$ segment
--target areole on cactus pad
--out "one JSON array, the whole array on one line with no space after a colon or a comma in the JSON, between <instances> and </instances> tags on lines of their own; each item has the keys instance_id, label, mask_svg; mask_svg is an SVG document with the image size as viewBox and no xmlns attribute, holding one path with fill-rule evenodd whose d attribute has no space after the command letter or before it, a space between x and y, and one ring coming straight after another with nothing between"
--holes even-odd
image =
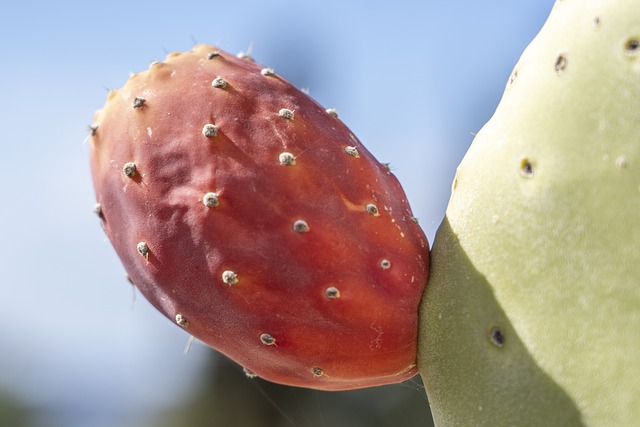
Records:
<instances>
[{"instance_id":1,"label":"areole on cactus pad","mask_svg":"<svg viewBox=\"0 0 640 427\"><path fill-rule=\"evenodd\" d=\"M285 384L329 390L350 389L404 381L416 374L418 308L427 278L429 251L427 239L413 216L401 186L386 165L379 163L331 110L327 110L270 69L203 44L186 53L174 53L141 73L133 75L122 89L110 92L104 108L96 113L92 127L91 162L98 212L105 230L133 283L158 310L186 331L244 366L249 374Z\"/></svg>"}]
</instances>

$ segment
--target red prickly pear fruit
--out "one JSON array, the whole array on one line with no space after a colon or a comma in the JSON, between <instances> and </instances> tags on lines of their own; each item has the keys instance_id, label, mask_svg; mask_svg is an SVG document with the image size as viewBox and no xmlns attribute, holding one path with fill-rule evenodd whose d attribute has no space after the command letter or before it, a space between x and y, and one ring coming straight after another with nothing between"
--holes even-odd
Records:
<instances>
[{"instance_id":1,"label":"red prickly pear fruit","mask_svg":"<svg viewBox=\"0 0 640 427\"><path fill-rule=\"evenodd\" d=\"M103 109L96 113L92 129L91 166L101 222L132 282L158 310L189 333L244 366L248 372L279 383L325 390L344 390L400 382L416 375L418 308L427 278L429 256L427 239L413 217L401 185L385 165L378 162L331 110L325 109L270 69L203 44L186 53L174 53L143 72L133 75L123 88L111 92Z\"/></svg>"}]
</instances>

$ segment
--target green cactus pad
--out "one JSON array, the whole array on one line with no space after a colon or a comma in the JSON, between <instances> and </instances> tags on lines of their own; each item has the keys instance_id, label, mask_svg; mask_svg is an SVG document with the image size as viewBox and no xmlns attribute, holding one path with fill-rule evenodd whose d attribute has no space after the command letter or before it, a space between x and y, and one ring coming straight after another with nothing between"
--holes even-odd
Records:
<instances>
[{"instance_id":1,"label":"green cactus pad","mask_svg":"<svg viewBox=\"0 0 640 427\"><path fill-rule=\"evenodd\" d=\"M499 108L475 139L457 171L447 213L434 241L430 279L421 308L419 363L436 422L440 426L526 426L633 425L640 420L640 0L558 0L544 28L525 51L509 79Z\"/></svg>"}]
</instances>

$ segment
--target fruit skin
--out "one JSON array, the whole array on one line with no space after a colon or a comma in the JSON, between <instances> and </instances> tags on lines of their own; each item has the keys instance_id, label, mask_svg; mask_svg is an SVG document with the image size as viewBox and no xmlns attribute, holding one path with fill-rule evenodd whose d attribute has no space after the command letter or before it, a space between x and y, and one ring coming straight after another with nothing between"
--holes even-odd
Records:
<instances>
[{"instance_id":1,"label":"fruit skin","mask_svg":"<svg viewBox=\"0 0 640 427\"><path fill-rule=\"evenodd\" d=\"M635 425L640 416L640 221L640 0L563 0L556 3L548 21L517 63L495 114L477 136L458 168L446 217L434 240L429 283L421 307L419 365L437 426ZM496 340L495 328L500 328L500 339Z\"/></svg>"},{"instance_id":2,"label":"fruit skin","mask_svg":"<svg viewBox=\"0 0 640 427\"><path fill-rule=\"evenodd\" d=\"M427 238L414 220L401 185L386 166L376 160L331 110L326 110L271 70L203 44L186 53L175 53L141 73L133 75L122 89L111 92L105 105L94 117L90 158L99 212L104 228L131 280L156 308L191 334L243 365L249 374L285 384L328 390L350 389L403 381L417 374L416 361L418 305L426 282L429 256Z\"/></svg>"}]
</instances>

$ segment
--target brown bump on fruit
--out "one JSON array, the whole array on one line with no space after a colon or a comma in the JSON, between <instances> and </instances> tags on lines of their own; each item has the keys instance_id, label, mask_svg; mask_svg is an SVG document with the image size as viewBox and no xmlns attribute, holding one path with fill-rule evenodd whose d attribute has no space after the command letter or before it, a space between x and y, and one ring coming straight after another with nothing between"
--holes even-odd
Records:
<instances>
[{"instance_id":1,"label":"brown bump on fruit","mask_svg":"<svg viewBox=\"0 0 640 427\"><path fill-rule=\"evenodd\" d=\"M534 169L533 165L529 159L525 158L521 160L520 165L520 175L526 178L531 178L534 174Z\"/></svg>"},{"instance_id":2,"label":"brown bump on fruit","mask_svg":"<svg viewBox=\"0 0 640 427\"><path fill-rule=\"evenodd\" d=\"M320 377L324 375L324 370L318 367L313 367L311 371L315 377Z\"/></svg>"},{"instance_id":3,"label":"brown bump on fruit","mask_svg":"<svg viewBox=\"0 0 640 427\"><path fill-rule=\"evenodd\" d=\"M348 146L344 148L344 151L351 156L355 158L359 158L360 157L358 152L357 147L353 146Z\"/></svg>"},{"instance_id":4,"label":"brown bump on fruit","mask_svg":"<svg viewBox=\"0 0 640 427\"><path fill-rule=\"evenodd\" d=\"M305 233L311 230L307 222L303 220L299 219L294 222L293 226L293 230L298 233Z\"/></svg>"},{"instance_id":5,"label":"brown bump on fruit","mask_svg":"<svg viewBox=\"0 0 640 427\"><path fill-rule=\"evenodd\" d=\"M326 113L333 117L337 118L340 116L335 108L328 108L330 109L326 109Z\"/></svg>"},{"instance_id":6,"label":"brown bump on fruit","mask_svg":"<svg viewBox=\"0 0 640 427\"><path fill-rule=\"evenodd\" d=\"M136 245L137 250L143 257L148 258L149 254L149 248L147 243L143 241L141 241Z\"/></svg>"},{"instance_id":7,"label":"brown bump on fruit","mask_svg":"<svg viewBox=\"0 0 640 427\"><path fill-rule=\"evenodd\" d=\"M93 124L89 126L89 129L91 136L95 136L97 132L98 128L98 126L97 124Z\"/></svg>"},{"instance_id":8,"label":"brown bump on fruit","mask_svg":"<svg viewBox=\"0 0 640 427\"><path fill-rule=\"evenodd\" d=\"M388 269L391 267L391 263L389 260L385 259L383 259L380 263L380 267L384 270Z\"/></svg>"},{"instance_id":9,"label":"brown bump on fruit","mask_svg":"<svg viewBox=\"0 0 640 427\"><path fill-rule=\"evenodd\" d=\"M558 75L562 74L565 69L566 69L568 63L567 56L564 54L559 54L554 65L554 69L555 71Z\"/></svg>"},{"instance_id":10,"label":"brown bump on fruit","mask_svg":"<svg viewBox=\"0 0 640 427\"><path fill-rule=\"evenodd\" d=\"M207 138L212 138L217 136L218 134L218 128L216 125L208 123L209 124L205 124L202 130L202 134Z\"/></svg>"},{"instance_id":11,"label":"brown bump on fruit","mask_svg":"<svg viewBox=\"0 0 640 427\"><path fill-rule=\"evenodd\" d=\"M237 283L238 283L238 278L237 274L233 271L229 270L225 270L222 274L222 282L230 286L231 286Z\"/></svg>"},{"instance_id":12,"label":"brown bump on fruit","mask_svg":"<svg viewBox=\"0 0 640 427\"><path fill-rule=\"evenodd\" d=\"M221 57L221 55L220 51L212 51L207 54L207 59L210 60L215 59L213 58Z\"/></svg>"},{"instance_id":13,"label":"brown bump on fruit","mask_svg":"<svg viewBox=\"0 0 640 427\"><path fill-rule=\"evenodd\" d=\"M516 68L512 73L509 79L509 84L512 85L516 80L518 76L518 71Z\"/></svg>"},{"instance_id":14,"label":"brown bump on fruit","mask_svg":"<svg viewBox=\"0 0 640 427\"><path fill-rule=\"evenodd\" d=\"M636 38L629 38L625 43L624 47L625 53L627 56L634 57L640 54L640 41Z\"/></svg>"},{"instance_id":15,"label":"brown bump on fruit","mask_svg":"<svg viewBox=\"0 0 640 427\"><path fill-rule=\"evenodd\" d=\"M100 203L96 203L94 206L93 211L101 220L103 217L102 205Z\"/></svg>"},{"instance_id":16,"label":"brown bump on fruit","mask_svg":"<svg viewBox=\"0 0 640 427\"><path fill-rule=\"evenodd\" d=\"M335 287L331 286L326 289L325 292L326 297L330 299L335 299L340 298L340 291Z\"/></svg>"},{"instance_id":17,"label":"brown bump on fruit","mask_svg":"<svg viewBox=\"0 0 640 427\"><path fill-rule=\"evenodd\" d=\"M601 24L601 18L599 16L595 16L592 22L594 29L599 29Z\"/></svg>"},{"instance_id":18,"label":"brown bump on fruit","mask_svg":"<svg viewBox=\"0 0 640 427\"><path fill-rule=\"evenodd\" d=\"M137 167L135 163L133 162L128 162L124 164L123 168L123 172L127 177L131 178L135 176L137 172Z\"/></svg>"},{"instance_id":19,"label":"brown bump on fruit","mask_svg":"<svg viewBox=\"0 0 640 427\"><path fill-rule=\"evenodd\" d=\"M294 165L296 160L295 156L291 153L287 152L284 152L279 155L279 159L280 165Z\"/></svg>"},{"instance_id":20,"label":"brown bump on fruit","mask_svg":"<svg viewBox=\"0 0 640 427\"><path fill-rule=\"evenodd\" d=\"M489 338L492 344L499 348L503 347L503 346L505 342L505 338L504 333L500 327L496 326L490 330L489 334Z\"/></svg>"},{"instance_id":21,"label":"brown bump on fruit","mask_svg":"<svg viewBox=\"0 0 640 427\"><path fill-rule=\"evenodd\" d=\"M373 216L379 216L379 210L375 204L367 204L365 210L366 208L366 212Z\"/></svg>"},{"instance_id":22,"label":"brown bump on fruit","mask_svg":"<svg viewBox=\"0 0 640 427\"><path fill-rule=\"evenodd\" d=\"M274 70L271 68L264 68L261 70L261 74L264 76L274 76L276 75Z\"/></svg>"},{"instance_id":23,"label":"brown bump on fruit","mask_svg":"<svg viewBox=\"0 0 640 427\"><path fill-rule=\"evenodd\" d=\"M279 110L278 114L279 116L289 120L293 120L294 116L294 111L286 108L283 108Z\"/></svg>"},{"instance_id":24,"label":"brown bump on fruit","mask_svg":"<svg viewBox=\"0 0 640 427\"><path fill-rule=\"evenodd\" d=\"M219 197L218 193L214 192L207 192L203 197L203 204L207 207L215 207L219 206Z\"/></svg>"},{"instance_id":25,"label":"brown bump on fruit","mask_svg":"<svg viewBox=\"0 0 640 427\"><path fill-rule=\"evenodd\" d=\"M409 219L411 219L411 221L418 225L419 225L419 218L418 218L414 216L413 216Z\"/></svg>"},{"instance_id":26,"label":"brown bump on fruit","mask_svg":"<svg viewBox=\"0 0 640 427\"><path fill-rule=\"evenodd\" d=\"M186 328L189 326L189 322L188 321L183 315L178 313L175 317L175 320L178 325L184 328Z\"/></svg>"},{"instance_id":27,"label":"brown bump on fruit","mask_svg":"<svg viewBox=\"0 0 640 427\"><path fill-rule=\"evenodd\" d=\"M133 102L132 105L134 109L138 109L144 106L146 102L146 99L138 97L136 97Z\"/></svg>"},{"instance_id":28,"label":"brown bump on fruit","mask_svg":"<svg viewBox=\"0 0 640 427\"><path fill-rule=\"evenodd\" d=\"M226 88L228 84L226 80L219 76L212 80L212 85L214 88L218 88L222 89Z\"/></svg>"},{"instance_id":29,"label":"brown bump on fruit","mask_svg":"<svg viewBox=\"0 0 640 427\"><path fill-rule=\"evenodd\" d=\"M252 379L257 377L257 374L251 370L245 367L243 367L243 370L245 374L247 377L248 378Z\"/></svg>"},{"instance_id":30,"label":"brown bump on fruit","mask_svg":"<svg viewBox=\"0 0 640 427\"><path fill-rule=\"evenodd\" d=\"M276 341L276 340L272 335L265 333L264 333L260 335L260 339L263 344L268 346L275 345Z\"/></svg>"}]
</instances>

